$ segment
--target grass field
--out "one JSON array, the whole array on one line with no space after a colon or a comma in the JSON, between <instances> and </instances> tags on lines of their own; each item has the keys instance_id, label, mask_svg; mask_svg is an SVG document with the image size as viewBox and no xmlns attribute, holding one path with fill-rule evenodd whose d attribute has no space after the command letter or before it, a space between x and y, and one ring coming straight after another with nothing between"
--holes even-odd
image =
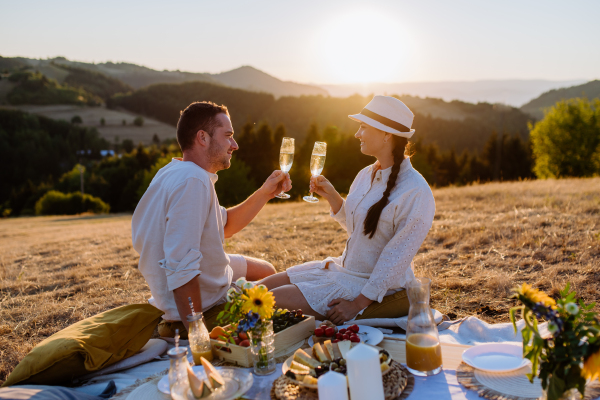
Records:
<instances>
[{"instance_id":1,"label":"grass field","mask_svg":"<svg viewBox=\"0 0 600 400\"><path fill-rule=\"evenodd\" d=\"M437 210L433 227L415 259L416 274L433 279L432 306L454 318L473 314L489 322L506 322L512 302L508 297L513 286L525 281L555 296L566 282L572 282L574 289L587 301L596 301L600 296L600 178L487 184L458 188L434 189ZM136 268L138 257L131 245L129 215L83 216L73 217L38 217L0 220L0 383L35 344L68 325L102 311L126 304L145 302L150 294L144 279ZM226 243L226 251L269 259L280 271L302 262L341 254L346 240L345 232L329 217L325 201L315 204L293 202L268 205L248 227Z\"/></svg>"},{"instance_id":2,"label":"grass field","mask_svg":"<svg viewBox=\"0 0 600 400\"><path fill-rule=\"evenodd\" d=\"M20 105L18 106L4 106L5 108L18 109L22 111L45 116L53 119L70 121L72 117L77 115L81 117L83 122L82 126L92 127L96 128L101 136L107 140L112 144L117 136L121 142L126 139L132 140L136 145L141 142L147 145L152 144L152 138L155 133L161 141L175 138L176 128L156 120L144 117L144 123L142 127L134 126L133 121L138 115L127 111L106 109L105 107L92 107L72 105ZM100 123L101 118L105 118L105 124L103 127ZM122 120L126 120L126 125L122 125ZM2 86L0 86L0 94L2 90Z\"/></svg>"}]
</instances>

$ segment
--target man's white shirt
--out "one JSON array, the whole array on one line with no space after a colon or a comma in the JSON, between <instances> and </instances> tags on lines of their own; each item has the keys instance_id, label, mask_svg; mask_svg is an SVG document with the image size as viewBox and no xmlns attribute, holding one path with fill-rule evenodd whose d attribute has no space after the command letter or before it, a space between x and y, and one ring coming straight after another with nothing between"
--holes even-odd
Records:
<instances>
[{"instance_id":1,"label":"man's white shirt","mask_svg":"<svg viewBox=\"0 0 600 400\"><path fill-rule=\"evenodd\" d=\"M163 318L170 321L181 320L174 299L173 290L185 284L195 277L199 276L203 310L207 310L222 300L232 281L232 270L229 264L229 258L224 249L224 227L227 221L227 210L220 206L214 187L218 175L206 171L194 163L174 158L169 164L159 170L135 210L132 220L132 237L134 249L140 254L139 269L149 285L152 295L149 302L166 313Z\"/></svg>"}]
</instances>

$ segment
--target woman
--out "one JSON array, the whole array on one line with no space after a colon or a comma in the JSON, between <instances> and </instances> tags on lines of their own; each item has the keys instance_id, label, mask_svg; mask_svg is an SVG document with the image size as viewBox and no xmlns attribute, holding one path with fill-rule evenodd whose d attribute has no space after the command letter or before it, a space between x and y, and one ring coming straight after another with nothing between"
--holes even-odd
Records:
<instances>
[{"instance_id":1,"label":"woman","mask_svg":"<svg viewBox=\"0 0 600 400\"><path fill-rule=\"evenodd\" d=\"M435 204L432 193L425 179L411 166L410 159L405 153L414 129L410 129L414 116L405 104L393 97L376 96L359 114L348 116L361 124L355 136L360 142L361 152L376 157L376 162L360 171L351 186L346 201L342 198L329 181L323 176L311 177L310 190L320 195L330 203L332 216L349 234L343 256L302 264L266 278L261 282L274 292L278 308L298 309L319 319L328 319L338 325L355 318L397 318L408 314L409 304L404 288L414 278L411 263L431 227L435 211Z\"/></svg>"}]
</instances>

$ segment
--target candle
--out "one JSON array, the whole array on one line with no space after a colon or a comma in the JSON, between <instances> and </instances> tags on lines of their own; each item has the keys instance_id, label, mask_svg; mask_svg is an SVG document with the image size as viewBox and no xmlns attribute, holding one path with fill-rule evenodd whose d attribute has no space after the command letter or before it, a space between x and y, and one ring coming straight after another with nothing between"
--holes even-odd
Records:
<instances>
[{"instance_id":1,"label":"candle","mask_svg":"<svg viewBox=\"0 0 600 400\"><path fill-rule=\"evenodd\" d=\"M348 352L346 358L347 364L348 380L350 388L350 397L354 400L384 400L384 395L381 369L379 359L379 353L375 348L361 343Z\"/></svg>"},{"instance_id":2,"label":"candle","mask_svg":"<svg viewBox=\"0 0 600 400\"><path fill-rule=\"evenodd\" d=\"M348 400L348 395L347 380L344 375L333 371L329 371L318 379L318 396L319 400Z\"/></svg>"}]
</instances>

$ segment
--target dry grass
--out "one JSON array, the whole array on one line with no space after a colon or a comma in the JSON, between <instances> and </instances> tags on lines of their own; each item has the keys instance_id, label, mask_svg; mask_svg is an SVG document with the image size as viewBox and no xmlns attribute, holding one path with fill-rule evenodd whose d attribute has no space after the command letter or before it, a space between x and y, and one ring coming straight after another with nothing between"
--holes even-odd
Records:
<instances>
[{"instance_id":1,"label":"dry grass","mask_svg":"<svg viewBox=\"0 0 600 400\"><path fill-rule=\"evenodd\" d=\"M492 184L434 190L437 207L434 225L415 260L417 274L431 277L433 281L432 305L453 317L477 314L489 322L508 321L508 310L513 303L508 298L511 287L522 282L528 282L555 295L566 282L572 282L573 286L586 301L597 301L600 288L600 178ZM136 267L138 256L130 245L130 215L99 216L18 218L0 221L0 381L4 380L17 363L36 343L70 324L97 313L124 304L145 302L150 292ZM317 205L302 203L274 204L267 206L250 226L227 242L226 251L269 259L280 271L302 262L341 254L346 238L340 227L328 215L326 204L322 201Z\"/></svg>"}]
</instances>

